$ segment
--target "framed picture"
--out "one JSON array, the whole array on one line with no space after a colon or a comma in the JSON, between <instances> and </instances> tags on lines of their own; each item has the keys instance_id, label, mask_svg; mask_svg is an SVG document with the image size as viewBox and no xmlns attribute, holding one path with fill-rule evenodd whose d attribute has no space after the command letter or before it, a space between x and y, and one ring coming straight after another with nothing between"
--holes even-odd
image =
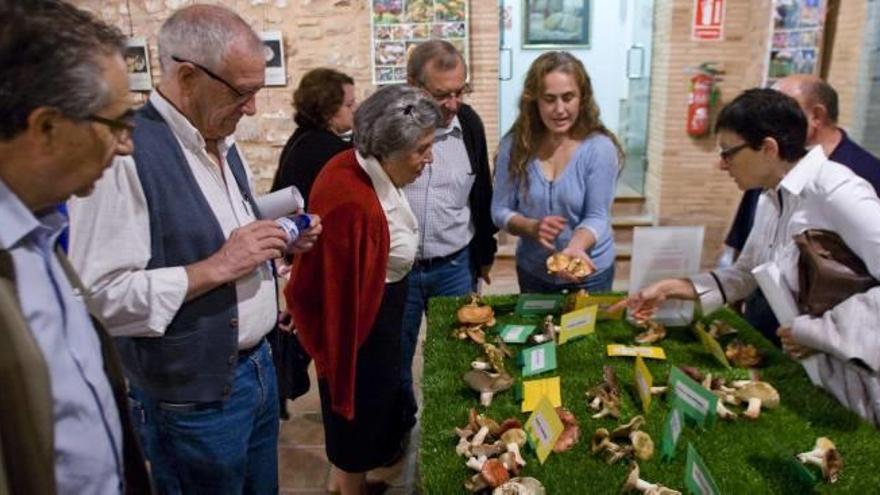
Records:
<instances>
[{"instance_id":1,"label":"framed picture","mask_svg":"<svg viewBox=\"0 0 880 495\"><path fill-rule=\"evenodd\" d=\"M142 37L128 39L125 51L125 60L128 74L129 88L132 91L150 91L152 88L152 83L148 45L146 39Z\"/></svg>"},{"instance_id":2,"label":"framed picture","mask_svg":"<svg viewBox=\"0 0 880 495\"><path fill-rule=\"evenodd\" d=\"M590 25L590 0L524 0L524 15L523 48L529 49L562 48L584 48L589 47Z\"/></svg>"},{"instance_id":3,"label":"framed picture","mask_svg":"<svg viewBox=\"0 0 880 495\"><path fill-rule=\"evenodd\" d=\"M265 76L265 86L284 86L287 84L282 32L278 31L266 31L260 33L261 38L264 46L264 54L266 63Z\"/></svg>"}]
</instances>

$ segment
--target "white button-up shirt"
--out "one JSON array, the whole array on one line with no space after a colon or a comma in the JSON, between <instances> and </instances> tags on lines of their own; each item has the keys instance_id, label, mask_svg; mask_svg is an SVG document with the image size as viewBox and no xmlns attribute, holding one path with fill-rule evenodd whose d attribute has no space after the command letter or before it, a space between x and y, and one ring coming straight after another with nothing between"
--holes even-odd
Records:
<instances>
[{"instance_id":1,"label":"white button-up shirt","mask_svg":"<svg viewBox=\"0 0 880 495\"><path fill-rule=\"evenodd\" d=\"M366 172L370 178L374 189L385 213L389 229L390 239L389 259L386 271L386 282L391 283L396 282L404 278L411 269L415 257L418 240L418 227L416 219L405 196L400 189L395 186L386 172L375 158L362 156L358 151L355 156L359 164Z\"/></svg>"},{"instance_id":2,"label":"white button-up shirt","mask_svg":"<svg viewBox=\"0 0 880 495\"><path fill-rule=\"evenodd\" d=\"M112 336L161 337L183 303L188 288L188 278L184 266L145 269L151 257L151 237L146 199L132 156L118 157L96 185L95 190L89 197L70 200L71 221L70 257L93 298ZM233 230L256 220L250 206L242 196L225 157L235 142L232 136L218 143L219 155L225 158L219 167L211 158L205 148L205 140L194 126L158 92L152 92L150 101L169 126L177 140L200 189L227 238ZM239 350L252 347L273 328L277 317L275 282L270 265L266 262L249 274L235 281L237 297ZM252 176L243 156L239 153L248 177L249 186L253 191Z\"/></svg>"}]
</instances>

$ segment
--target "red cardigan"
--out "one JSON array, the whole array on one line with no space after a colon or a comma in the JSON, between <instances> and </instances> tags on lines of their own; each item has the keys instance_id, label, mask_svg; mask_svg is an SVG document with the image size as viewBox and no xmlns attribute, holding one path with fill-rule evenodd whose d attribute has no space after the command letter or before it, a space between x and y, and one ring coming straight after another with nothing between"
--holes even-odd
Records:
<instances>
[{"instance_id":1,"label":"red cardigan","mask_svg":"<svg viewBox=\"0 0 880 495\"><path fill-rule=\"evenodd\" d=\"M309 212L319 215L324 229L313 249L295 258L291 279L284 291L302 345L315 362L317 373L327 382L333 411L351 420L355 415L354 404L355 378L358 350L368 336L382 302L390 244L389 228L385 214L368 175L357 162L354 150L348 150L335 155L318 175L309 198Z\"/></svg>"}]
</instances>

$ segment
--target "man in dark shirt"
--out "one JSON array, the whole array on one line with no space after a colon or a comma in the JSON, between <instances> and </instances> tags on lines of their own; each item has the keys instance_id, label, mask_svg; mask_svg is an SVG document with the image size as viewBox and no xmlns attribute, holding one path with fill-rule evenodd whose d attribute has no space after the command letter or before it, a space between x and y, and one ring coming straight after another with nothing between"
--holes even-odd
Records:
<instances>
[{"instance_id":1,"label":"man in dark shirt","mask_svg":"<svg viewBox=\"0 0 880 495\"><path fill-rule=\"evenodd\" d=\"M807 139L808 146L820 145L830 160L843 164L870 183L880 195L880 160L854 142L850 140L845 131L837 126L838 110L838 97L836 92L828 83L813 75L797 74L781 79L775 84L774 88L796 99L807 117L808 126ZM734 250L737 256L742 249L751 230L761 189L753 189L745 192L725 243L730 248ZM780 344L775 332L779 325L761 292L757 291L747 299L744 315L748 321L774 343Z\"/></svg>"}]
</instances>

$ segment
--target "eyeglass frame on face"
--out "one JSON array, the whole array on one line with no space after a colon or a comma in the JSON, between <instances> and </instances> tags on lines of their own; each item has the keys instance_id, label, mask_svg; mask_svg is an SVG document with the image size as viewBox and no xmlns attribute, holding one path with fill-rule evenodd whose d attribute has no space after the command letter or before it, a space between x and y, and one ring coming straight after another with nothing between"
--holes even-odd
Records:
<instances>
[{"instance_id":1,"label":"eyeglass frame on face","mask_svg":"<svg viewBox=\"0 0 880 495\"><path fill-rule=\"evenodd\" d=\"M447 102L453 98L460 100L465 96L472 93L473 91L471 84L466 82L461 88L455 91L451 91L440 95L438 95L431 91L424 84L422 87L439 105Z\"/></svg>"},{"instance_id":2,"label":"eyeglass frame on face","mask_svg":"<svg viewBox=\"0 0 880 495\"><path fill-rule=\"evenodd\" d=\"M239 103L243 103L256 95L256 93L262 88L257 88L247 92L243 92L229 82L206 67L196 62L173 55L170 58L177 63L187 63L192 65L199 69L210 78L221 83L234 93Z\"/></svg>"},{"instance_id":3,"label":"eyeglass frame on face","mask_svg":"<svg viewBox=\"0 0 880 495\"><path fill-rule=\"evenodd\" d=\"M121 141L130 137L135 128L135 124L131 120L134 114L133 109L127 109L123 114L116 118L111 118L103 117L93 114L86 116L84 120L101 124L109 128L116 139Z\"/></svg>"},{"instance_id":4,"label":"eyeglass frame on face","mask_svg":"<svg viewBox=\"0 0 880 495\"><path fill-rule=\"evenodd\" d=\"M750 146L749 142L745 142L737 145L734 145L727 148L720 148L719 146L718 152L722 161L729 164L736 155L742 150Z\"/></svg>"}]
</instances>

